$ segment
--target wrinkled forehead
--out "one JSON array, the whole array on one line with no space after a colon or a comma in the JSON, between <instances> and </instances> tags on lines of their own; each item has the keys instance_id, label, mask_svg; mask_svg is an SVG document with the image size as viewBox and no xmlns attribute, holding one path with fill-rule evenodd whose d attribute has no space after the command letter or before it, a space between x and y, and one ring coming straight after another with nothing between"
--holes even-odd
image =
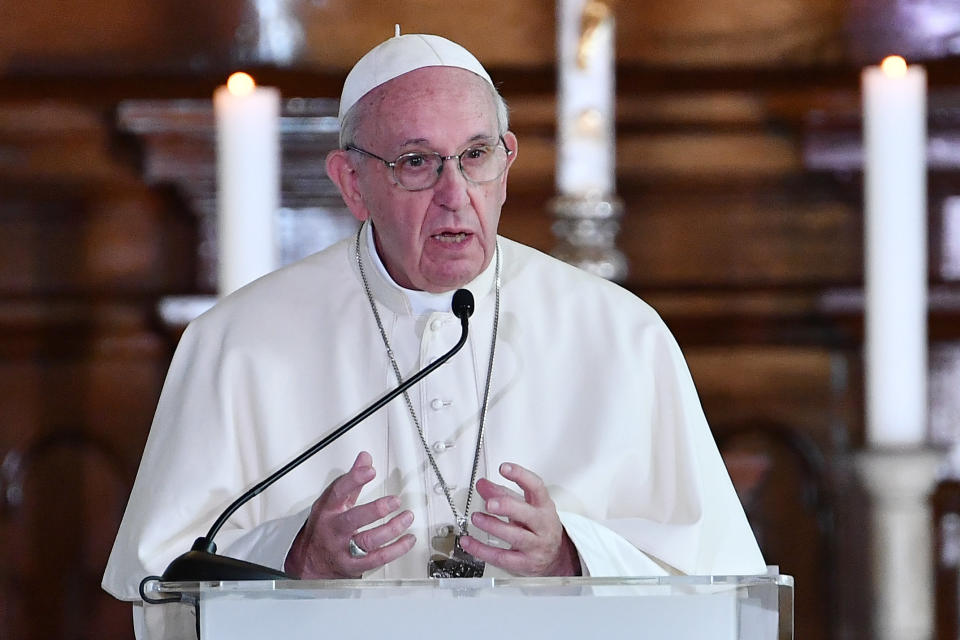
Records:
<instances>
[{"instance_id":1,"label":"wrinkled forehead","mask_svg":"<svg viewBox=\"0 0 960 640\"><path fill-rule=\"evenodd\" d=\"M358 133L365 138L389 135L428 137L431 132L441 132L446 135L461 136L464 142L480 134L497 137L496 104L492 86L483 79L465 69L446 67L424 67L399 76L369 92L356 105L361 115L358 121Z\"/></svg>"}]
</instances>

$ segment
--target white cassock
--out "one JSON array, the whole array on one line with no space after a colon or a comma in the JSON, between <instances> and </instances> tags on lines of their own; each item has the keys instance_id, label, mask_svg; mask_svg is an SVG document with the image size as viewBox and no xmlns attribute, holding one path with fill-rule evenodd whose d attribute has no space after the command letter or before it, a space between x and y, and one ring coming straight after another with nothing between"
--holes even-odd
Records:
<instances>
[{"instance_id":1,"label":"white cassock","mask_svg":"<svg viewBox=\"0 0 960 640\"><path fill-rule=\"evenodd\" d=\"M712 437L681 352L661 319L649 306L624 289L509 240L500 237L503 289L480 476L505 483L496 470L503 461L517 462L542 476L579 555L586 576L765 573L765 564ZM171 365L127 509L103 578L103 587L119 599L138 600L138 583L187 550L234 498L396 386L396 380L361 282L352 238L262 278L228 297L187 327ZM333 479L348 470L360 450L371 452L377 476L362 492L359 503L395 493L413 514L416 544L410 553L364 578L425 578L429 560L455 522L402 397L398 398L239 510L215 537L220 553L279 568L316 498ZM494 319L495 269L493 261L468 287L477 301L467 344L456 356L410 391L427 442L462 511L471 472ZM392 282L372 252L368 224L360 248L368 281L402 374L407 377L451 348L460 336L460 323L449 310L450 295L409 295ZM504 575L489 564L485 575ZM443 309L417 313L413 307Z\"/></svg>"}]
</instances>

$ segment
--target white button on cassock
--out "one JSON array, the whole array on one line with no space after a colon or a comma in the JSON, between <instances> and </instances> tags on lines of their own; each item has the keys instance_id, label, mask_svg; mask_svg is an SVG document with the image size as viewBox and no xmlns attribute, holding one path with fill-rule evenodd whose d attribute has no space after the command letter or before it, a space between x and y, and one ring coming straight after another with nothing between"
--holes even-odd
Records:
<instances>
[{"instance_id":1,"label":"white button on cassock","mask_svg":"<svg viewBox=\"0 0 960 640\"><path fill-rule=\"evenodd\" d=\"M455 443L446 441L437 441L432 444L433 451L440 453L444 451L449 448L453 448L455 445Z\"/></svg>"},{"instance_id":2,"label":"white button on cassock","mask_svg":"<svg viewBox=\"0 0 960 640\"><path fill-rule=\"evenodd\" d=\"M452 401L445 401L439 398L436 398L431 401L430 405L433 410L438 411L452 404Z\"/></svg>"},{"instance_id":3,"label":"white button on cassock","mask_svg":"<svg viewBox=\"0 0 960 640\"><path fill-rule=\"evenodd\" d=\"M435 332L439 331L442 327L444 323L442 319L437 318L432 321L430 325L431 330Z\"/></svg>"},{"instance_id":4,"label":"white button on cassock","mask_svg":"<svg viewBox=\"0 0 960 640\"><path fill-rule=\"evenodd\" d=\"M436 494L441 495L444 493L443 487L439 482L434 485L433 489ZM457 485L449 485L449 489L451 493L457 489Z\"/></svg>"}]
</instances>

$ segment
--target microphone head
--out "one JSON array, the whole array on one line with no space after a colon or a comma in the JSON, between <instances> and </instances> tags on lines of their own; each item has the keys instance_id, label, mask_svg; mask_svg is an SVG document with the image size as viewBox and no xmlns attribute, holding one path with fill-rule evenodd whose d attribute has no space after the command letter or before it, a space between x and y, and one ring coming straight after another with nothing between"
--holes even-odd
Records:
<instances>
[{"instance_id":1,"label":"microphone head","mask_svg":"<svg viewBox=\"0 0 960 640\"><path fill-rule=\"evenodd\" d=\"M458 289L454 294L452 300L452 311L454 315L462 320L471 316L474 311L474 297L470 291L466 289Z\"/></svg>"}]
</instances>

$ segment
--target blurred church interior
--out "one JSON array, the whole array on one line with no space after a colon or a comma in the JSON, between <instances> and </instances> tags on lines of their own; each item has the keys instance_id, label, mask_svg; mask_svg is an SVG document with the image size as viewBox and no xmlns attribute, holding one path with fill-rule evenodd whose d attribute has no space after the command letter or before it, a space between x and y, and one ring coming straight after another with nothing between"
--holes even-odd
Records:
<instances>
[{"instance_id":1,"label":"blurred church interior","mask_svg":"<svg viewBox=\"0 0 960 640\"><path fill-rule=\"evenodd\" d=\"M323 171L324 152L336 145L336 99L349 65L395 29L444 35L472 50L500 84L520 145L500 233L548 252L560 244L554 211L557 122L557 18L555 2L403 0L79 0L0 3L0 638L45 639L132 638L129 607L99 590L102 571L129 492L171 353L192 307L215 295L215 153L210 98L229 73L242 68L282 93L282 193L276 221L287 262L315 249L352 223ZM616 193L624 207L615 243L629 265L621 283L658 309L685 352L711 426L768 563L795 577L796 633L807 640L867 639L875 636L871 579L869 499L855 464L865 446L863 341L864 224L860 72L893 52L925 67L928 78L929 419L924 444L943 453L930 499L932 638L957 638L960 553L960 464L950 452L960 443L960 2L946 0L608 0L615 23Z\"/></svg>"}]
</instances>

